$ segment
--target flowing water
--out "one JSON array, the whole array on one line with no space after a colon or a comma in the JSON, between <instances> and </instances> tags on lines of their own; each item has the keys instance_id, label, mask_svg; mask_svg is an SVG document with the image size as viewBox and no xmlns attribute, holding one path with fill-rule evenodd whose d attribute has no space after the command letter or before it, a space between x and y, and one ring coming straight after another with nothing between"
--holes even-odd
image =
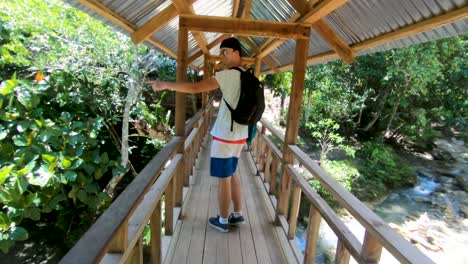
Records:
<instances>
[{"instance_id":1,"label":"flowing water","mask_svg":"<svg viewBox=\"0 0 468 264\"><path fill-rule=\"evenodd\" d=\"M380 204L373 206L372 210L386 222L395 224L400 227L405 225L406 222L411 221L419 224L420 219L425 219L426 222L430 222L434 219L445 226L448 216L451 212L453 218L460 217L458 210L459 201L452 196L436 194L434 193L441 189L441 185L434 176L419 172L417 176L418 182L415 187L398 190L389 194L387 198ZM316 263L334 263L334 255L337 243L337 237L323 219L322 220L319 233L319 239L317 247ZM353 233L362 243L365 230L356 219L347 216L343 221ZM455 244L458 248L468 245L464 235L460 234L458 238L453 237L457 234L457 227L452 230L444 229L447 233L447 237L450 237L450 242ZM306 224L301 224L297 230L295 239L300 248L304 252L306 241ZM384 251L381 259L381 263L399 263L389 253ZM448 254L442 250L438 256L429 256L438 263L444 263L445 258L442 254ZM449 263L466 263L466 256L457 257L455 261ZM445 204L442 209L441 203Z\"/></svg>"}]
</instances>

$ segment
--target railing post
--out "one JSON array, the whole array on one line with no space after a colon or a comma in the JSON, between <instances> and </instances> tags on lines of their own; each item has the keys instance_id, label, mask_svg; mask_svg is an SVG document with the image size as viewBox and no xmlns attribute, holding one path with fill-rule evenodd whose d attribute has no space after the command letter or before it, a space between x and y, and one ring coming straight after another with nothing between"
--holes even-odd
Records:
<instances>
[{"instance_id":1,"label":"railing post","mask_svg":"<svg viewBox=\"0 0 468 264\"><path fill-rule=\"evenodd\" d=\"M142 264L143 262L143 242L141 236L138 241L132 250L132 251L130 254L129 258L126 262L126 263L137 264Z\"/></svg>"},{"instance_id":2,"label":"railing post","mask_svg":"<svg viewBox=\"0 0 468 264\"><path fill-rule=\"evenodd\" d=\"M273 159L271 168L271 172L269 184L269 194L272 195L276 195L276 183L278 171L278 157L275 156L277 155L273 155Z\"/></svg>"},{"instance_id":3,"label":"railing post","mask_svg":"<svg viewBox=\"0 0 468 264\"><path fill-rule=\"evenodd\" d=\"M110 253L123 253L126 249L128 246L128 220L125 220L123 224L120 227L117 232L112 238L108 251Z\"/></svg>"},{"instance_id":4,"label":"railing post","mask_svg":"<svg viewBox=\"0 0 468 264\"><path fill-rule=\"evenodd\" d=\"M173 226L174 216L173 218L174 212L174 198L176 190L174 189L176 188L175 179L177 175L174 175L166 189L165 196L165 235L169 236L173 234ZM178 168L179 173L177 174L181 174L179 169Z\"/></svg>"},{"instance_id":5,"label":"railing post","mask_svg":"<svg viewBox=\"0 0 468 264\"><path fill-rule=\"evenodd\" d=\"M271 174L271 167L270 169L271 161L271 153L272 151L267 144L265 144L267 149L266 150L266 161L264 169L264 177L263 181L265 182L269 182Z\"/></svg>"},{"instance_id":6,"label":"railing post","mask_svg":"<svg viewBox=\"0 0 468 264\"><path fill-rule=\"evenodd\" d=\"M162 224L161 217L161 201L160 199L157 203L155 210L154 210L150 219L151 240L150 244L151 254L151 263L154 264L160 264L162 261L162 247L161 249L162 243L162 227L161 222Z\"/></svg>"},{"instance_id":7,"label":"railing post","mask_svg":"<svg viewBox=\"0 0 468 264\"><path fill-rule=\"evenodd\" d=\"M312 204L310 209L309 216L309 223L307 229L307 234L305 251L304 260L304 264L310 264L315 263L315 261L316 249L318 240L321 217L319 212Z\"/></svg>"},{"instance_id":8,"label":"railing post","mask_svg":"<svg viewBox=\"0 0 468 264\"><path fill-rule=\"evenodd\" d=\"M350 254L346 247L341 239L338 239L336 252L335 259L335 263L340 264L348 264L350 260Z\"/></svg>"},{"instance_id":9,"label":"railing post","mask_svg":"<svg viewBox=\"0 0 468 264\"><path fill-rule=\"evenodd\" d=\"M362 250L361 254L364 260L369 263L377 263L379 262L382 250L382 246L367 230L365 233L364 241L362 246Z\"/></svg>"},{"instance_id":10,"label":"railing post","mask_svg":"<svg viewBox=\"0 0 468 264\"><path fill-rule=\"evenodd\" d=\"M300 206L301 190L301 189L293 180L291 185L294 186L294 190L291 208L291 214L290 212L289 222L288 239L294 239L296 231L298 216Z\"/></svg>"}]
</instances>

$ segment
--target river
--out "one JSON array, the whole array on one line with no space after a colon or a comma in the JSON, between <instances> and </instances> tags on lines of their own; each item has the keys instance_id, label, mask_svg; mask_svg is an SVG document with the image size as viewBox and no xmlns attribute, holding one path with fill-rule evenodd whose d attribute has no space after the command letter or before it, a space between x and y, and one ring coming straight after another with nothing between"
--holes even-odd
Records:
<instances>
[{"instance_id":1,"label":"river","mask_svg":"<svg viewBox=\"0 0 468 264\"><path fill-rule=\"evenodd\" d=\"M407 239L411 238L422 239L421 243L416 243L416 246L437 263L468 264L468 223L467 214L468 196L466 191L457 180L459 175L466 177L467 170L466 163L467 151L463 147L461 160L456 159L450 171L443 173L435 168L421 168L417 170L417 184L413 187L396 190L390 193L383 201L376 204L368 205L375 213L399 232L404 234ZM334 263L334 257L337 240L336 236L323 219L320 227L316 263L322 264L327 263ZM362 244L365 230L358 221L351 216L347 215L341 218ZM303 252L305 247L306 224L302 223L298 226L295 240ZM400 263L384 249L380 263Z\"/></svg>"}]
</instances>

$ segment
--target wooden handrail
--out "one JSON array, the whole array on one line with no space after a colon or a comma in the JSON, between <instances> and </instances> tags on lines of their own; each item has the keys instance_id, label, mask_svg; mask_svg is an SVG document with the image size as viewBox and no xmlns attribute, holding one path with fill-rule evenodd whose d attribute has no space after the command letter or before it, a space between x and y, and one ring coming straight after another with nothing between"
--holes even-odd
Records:
<instances>
[{"instance_id":1,"label":"wooden handrail","mask_svg":"<svg viewBox=\"0 0 468 264\"><path fill-rule=\"evenodd\" d=\"M261 125L267 128L268 130L269 131L282 142L284 142L284 138L285 138L284 134L283 134L275 128L274 129L273 125L268 122L263 118L260 121Z\"/></svg>"},{"instance_id":2,"label":"wooden handrail","mask_svg":"<svg viewBox=\"0 0 468 264\"><path fill-rule=\"evenodd\" d=\"M150 188L152 183L156 180L166 163L174 154L179 145L183 143L183 139L179 137L174 137L145 167L132 182L117 198L80 239L75 245L62 259L60 263L66 264L77 263L75 264L90 263L95 263L101 260L106 252L114 235L129 219L135 209L143 198L146 191Z\"/></svg>"},{"instance_id":3,"label":"wooden handrail","mask_svg":"<svg viewBox=\"0 0 468 264\"><path fill-rule=\"evenodd\" d=\"M175 209L174 206L182 206L183 194L183 185L188 186L188 180L199 149L208 129L213 109L211 101L206 108L200 110L186 123L185 130L188 136L185 140L181 137L174 137L166 145L145 167L80 239L70 251L61 259L60 263L98 263L102 260L107 263L126 262L140 262L142 257L142 244L141 240L143 229L151 218L152 237L151 242L152 261L159 264L162 260L163 252L161 252L161 222L161 198L164 192L166 198L164 202L165 208L165 235L171 235L175 222L178 217L174 212L181 212L181 208ZM185 151L183 155L176 153L182 143ZM182 158L185 165L183 171L179 169Z\"/></svg>"},{"instance_id":4,"label":"wooden handrail","mask_svg":"<svg viewBox=\"0 0 468 264\"><path fill-rule=\"evenodd\" d=\"M394 230L366 206L319 166L305 153L298 147L294 145L289 145L289 149L295 154L295 156L301 163L327 190L333 194L334 198L358 220L372 236L378 239L379 242L400 261L406 263L431 263L431 260L414 246L406 240Z\"/></svg>"},{"instance_id":5,"label":"wooden handrail","mask_svg":"<svg viewBox=\"0 0 468 264\"><path fill-rule=\"evenodd\" d=\"M293 166L289 164L288 167L288 172L293 178L297 185L299 185L304 194L307 198L310 203L317 209L328 224L336 233L339 238L344 238L345 246L359 263L363 262L360 256L361 243L359 241L339 218L333 210L321 196L312 189L307 181L295 170Z\"/></svg>"},{"instance_id":6,"label":"wooden handrail","mask_svg":"<svg viewBox=\"0 0 468 264\"><path fill-rule=\"evenodd\" d=\"M378 262L382 247L386 248L396 259L403 263L432 263L434 262L406 240L348 191L296 145L289 145L288 148L300 164L307 170L333 195L335 199L357 219L366 230L363 244L356 238L339 217L320 195L313 190L307 180L292 164L287 164L285 178L290 180L283 181L281 173L279 182L283 185L280 189L286 189L291 196L290 190L294 191L291 206L291 215L287 218L287 208L284 214L277 215L277 221L282 227L287 236L292 239L295 233L301 194L302 192L311 204L309 228L307 238L316 239L321 217L325 220L338 237L338 242L336 256L336 261L340 263L348 263L350 254L360 263ZM277 156L282 154L265 133L259 133L254 141L252 153L255 159L260 177L262 177L266 191L270 194L275 194L271 190L271 183L277 182L276 164L271 168L262 165L275 163ZM314 263L312 254L315 250L316 241L307 240L306 250L313 252L305 252L304 263ZM267 129L276 137L284 142L284 136L262 118L261 123L262 127ZM276 194L269 197L274 207L278 207ZM272 157L269 153L273 154L273 163L267 160ZM297 259L301 262L301 256L296 252Z\"/></svg>"}]
</instances>

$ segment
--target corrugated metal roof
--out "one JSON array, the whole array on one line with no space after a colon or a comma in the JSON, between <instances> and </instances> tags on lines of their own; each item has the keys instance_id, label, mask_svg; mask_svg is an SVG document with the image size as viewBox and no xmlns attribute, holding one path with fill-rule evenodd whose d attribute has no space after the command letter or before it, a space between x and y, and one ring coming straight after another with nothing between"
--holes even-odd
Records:
<instances>
[{"instance_id":1,"label":"corrugated metal roof","mask_svg":"<svg viewBox=\"0 0 468 264\"><path fill-rule=\"evenodd\" d=\"M351 47L362 42L440 15L467 6L468 0L351 0L329 14L324 19L338 36L339 36ZM121 0L102 0L100 1L89 1L104 5L107 10L111 10L118 19L129 25L132 31L137 29L170 5L173 1L155 0L137 0L133 1ZM421 43L446 37L468 33L468 19L465 19L402 39L386 43L377 47L373 47L357 52L358 55L366 54ZM250 15L252 19L274 21L288 21L296 14L296 10L285 0L272 0L266 1L252 0ZM234 0L198 0L192 5L195 13L201 15L232 17ZM176 17L150 37L160 43L177 55L178 35L178 17ZM271 53L269 57L278 67L292 64L294 60L295 46L295 41L288 40ZM332 52L330 45L312 28L308 54L311 57ZM76 1L66 0L73 6L80 9L129 36L128 28L124 29ZM198 44L190 33L188 56L195 54L199 49ZM222 34L206 32L204 34L207 44L217 39ZM256 46L260 47L269 39L262 37L249 37ZM248 55L254 54L252 48L243 42L243 51ZM192 63L199 68L203 65L203 55ZM219 54L219 48L215 47L210 50L210 54ZM270 68L264 64L262 68L264 71ZM246 4L241 0L241 8Z\"/></svg>"}]
</instances>

